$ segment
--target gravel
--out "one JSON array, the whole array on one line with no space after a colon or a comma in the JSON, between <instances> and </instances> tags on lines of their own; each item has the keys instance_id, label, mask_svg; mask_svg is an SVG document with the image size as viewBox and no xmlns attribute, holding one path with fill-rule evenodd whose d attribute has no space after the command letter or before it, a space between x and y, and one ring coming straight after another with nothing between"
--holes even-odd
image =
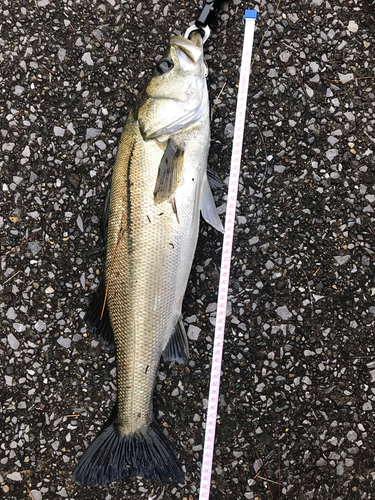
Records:
<instances>
[{"instance_id":1,"label":"gravel","mask_svg":"<svg viewBox=\"0 0 375 500\"><path fill-rule=\"evenodd\" d=\"M13 334L9 334L7 338L8 338L8 342L10 347L14 350L16 350L18 349L20 344L18 340L17 340Z\"/></svg>"},{"instance_id":2,"label":"gravel","mask_svg":"<svg viewBox=\"0 0 375 500\"><path fill-rule=\"evenodd\" d=\"M281 2L255 0L251 6L260 10L256 30L235 232L211 498L269 499L271 495L261 469L260 457L275 499L279 497L279 466L281 499L372 499L375 485L375 350L375 188L374 165L375 133L375 1L322 0ZM0 132L2 137L0 163L0 257L19 247L0 261L0 357L2 388L0 459L0 497L11 500L32 497L36 500L69 499L198 499L222 241L220 234L203 222L184 305L190 340L190 358L186 368L161 362L155 396L156 412L186 471L185 485L165 486L134 478L101 488L83 488L70 483L77 460L110 414L116 397L115 356L88 335L83 320L88 298L98 285L105 261L99 239L99 218L125 118L171 34L181 34L198 13L197 3L162 0L94 0L89 3L47 0L20 2L2 1L0 7ZM209 165L228 183L243 28L243 3L236 0L224 4L205 48L209 68L208 83L213 112ZM224 213L227 200L224 188L214 192L220 214Z\"/></svg>"}]
</instances>

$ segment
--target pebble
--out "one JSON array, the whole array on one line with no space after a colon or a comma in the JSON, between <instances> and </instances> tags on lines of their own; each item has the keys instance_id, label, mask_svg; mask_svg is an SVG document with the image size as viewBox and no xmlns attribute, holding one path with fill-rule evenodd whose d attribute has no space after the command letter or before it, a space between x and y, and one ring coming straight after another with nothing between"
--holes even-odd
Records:
<instances>
[{"instance_id":1,"label":"pebble","mask_svg":"<svg viewBox=\"0 0 375 500\"><path fill-rule=\"evenodd\" d=\"M91 66L95 65L94 64L93 59L92 61L91 53L89 52L85 52L82 57L82 61Z\"/></svg>"},{"instance_id":2,"label":"pebble","mask_svg":"<svg viewBox=\"0 0 375 500\"><path fill-rule=\"evenodd\" d=\"M95 144L101 151L102 149L102 151L106 149L106 145L103 140L98 140L100 141L96 141Z\"/></svg>"},{"instance_id":3,"label":"pebble","mask_svg":"<svg viewBox=\"0 0 375 500\"><path fill-rule=\"evenodd\" d=\"M189 325L187 335L190 340L197 341L201 330L199 327L193 325Z\"/></svg>"},{"instance_id":4,"label":"pebble","mask_svg":"<svg viewBox=\"0 0 375 500\"><path fill-rule=\"evenodd\" d=\"M336 473L338 476L342 476L344 473L344 466L343 462L340 462L336 467Z\"/></svg>"},{"instance_id":5,"label":"pebble","mask_svg":"<svg viewBox=\"0 0 375 500\"><path fill-rule=\"evenodd\" d=\"M355 117L353 113L351 112L345 112L344 115L349 121L355 121Z\"/></svg>"},{"instance_id":6,"label":"pebble","mask_svg":"<svg viewBox=\"0 0 375 500\"><path fill-rule=\"evenodd\" d=\"M70 349L71 345L71 339L62 337L60 337L57 341L58 344L65 348Z\"/></svg>"},{"instance_id":7,"label":"pebble","mask_svg":"<svg viewBox=\"0 0 375 500\"><path fill-rule=\"evenodd\" d=\"M7 318L11 320L15 319L17 315L13 307L10 307L7 312L6 315Z\"/></svg>"},{"instance_id":8,"label":"pebble","mask_svg":"<svg viewBox=\"0 0 375 500\"><path fill-rule=\"evenodd\" d=\"M77 217L77 225L82 232L84 231L82 218L81 217L79 214Z\"/></svg>"},{"instance_id":9,"label":"pebble","mask_svg":"<svg viewBox=\"0 0 375 500\"><path fill-rule=\"evenodd\" d=\"M25 89L25 87L18 85L16 85L14 91L15 95L20 96L24 93Z\"/></svg>"},{"instance_id":10,"label":"pebble","mask_svg":"<svg viewBox=\"0 0 375 500\"><path fill-rule=\"evenodd\" d=\"M66 54L66 49L60 47L57 54L58 58L61 61L59 62L63 62L65 58Z\"/></svg>"},{"instance_id":11,"label":"pebble","mask_svg":"<svg viewBox=\"0 0 375 500\"><path fill-rule=\"evenodd\" d=\"M20 345L19 341L17 340L13 334L8 334L8 336L7 337L9 346L14 350L18 350L18 349Z\"/></svg>"},{"instance_id":12,"label":"pebble","mask_svg":"<svg viewBox=\"0 0 375 500\"><path fill-rule=\"evenodd\" d=\"M184 321L187 323L196 323L197 319L197 316L195 315L194 315L184 318ZM374 309L374 315L375 313L375 307Z\"/></svg>"},{"instance_id":13,"label":"pebble","mask_svg":"<svg viewBox=\"0 0 375 500\"><path fill-rule=\"evenodd\" d=\"M28 246L34 258L38 253L39 253L42 248L38 241L33 240L33 241L28 242Z\"/></svg>"},{"instance_id":14,"label":"pebble","mask_svg":"<svg viewBox=\"0 0 375 500\"><path fill-rule=\"evenodd\" d=\"M17 323L13 323L13 328L18 332L22 332L26 330L26 326L22 324L15 322Z\"/></svg>"},{"instance_id":15,"label":"pebble","mask_svg":"<svg viewBox=\"0 0 375 500\"><path fill-rule=\"evenodd\" d=\"M357 23L355 21L351 20L348 24L348 30L352 33L356 33L358 31L359 27Z\"/></svg>"},{"instance_id":16,"label":"pebble","mask_svg":"<svg viewBox=\"0 0 375 500\"><path fill-rule=\"evenodd\" d=\"M38 320L36 324L34 326L35 330L39 331L37 332L42 332L46 330L47 326L45 322L41 320Z\"/></svg>"},{"instance_id":17,"label":"pebble","mask_svg":"<svg viewBox=\"0 0 375 500\"><path fill-rule=\"evenodd\" d=\"M312 98L314 94L314 92L312 88L307 85L305 85L305 89L307 94L309 98Z\"/></svg>"},{"instance_id":18,"label":"pebble","mask_svg":"<svg viewBox=\"0 0 375 500\"><path fill-rule=\"evenodd\" d=\"M347 433L347 439L350 441L355 441L357 438L357 433L354 431L352 430Z\"/></svg>"},{"instance_id":19,"label":"pebble","mask_svg":"<svg viewBox=\"0 0 375 500\"><path fill-rule=\"evenodd\" d=\"M338 150L336 149L328 149L326 152L326 156L331 162L338 154Z\"/></svg>"},{"instance_id":20,"label":"pebble","mask_svg":"<svg viewBox=\"0 0 375 500\"><path fill-rule=\"evenodd\" d=\"M308 357L310 356L314 356L315 354L315 352L310 350L305 350L304 352L304 356Z\"/></svg>"},{"instance_id":21,"label":"pebble","mask_svg":"<svg viewBox=\"0 0 375 500\"><path fill-rule=\"evenodd\" d=\"M350 255L345 255L343 256L334 256L334 258L337 263L337 264L342 265L346 264L350 259Z\"/></svg>"},{"instance_id":22,"label":"pebble","mask_svg":"<svg viewBox=\"0 0 375 500\"><path fill-rule=\"evenodd\" d=\"M353 73L349 73L345 74L338 73L338 76L341 82L345 83L349 83L354 77L354 75Z\"/></svg>"},{"instance_id":23,"label":"pebble","mask_svg":"<svg viewBox=\"0 0 375 500\"><path fill-rule=\"evenodd\" d=\"M274 171L278 173L283 173L285 171L286 167L282 165L275 165L274 167Z\"/></svg>"},{"instance_id":24,"label":"pebble","mask_svg":"<svg viewBox=\"0 0 375 500\"><path fill-rule=\"evenodd\" d=\"M286 51L281 52L279 57L282 62L287 63L289 60L292 54L288 50L284 50Z\"/></svg>"},{"instance_id":25,"label":"pebble","mask_svg":"<svg viewBox=\"0 0 375 500\"><path fill-rule=\"evenodd\" d=\"M68 496L68 495L65 488L61 488L60 491L57 491L56 494L64 498L67 498Z\"/></svg>"},{"instance_id":26,"label":"pebble","mask_svg":"<svg viewBox=\"0 0 375 500\"><path fill-rule=\"evenodd\" d=\"M334 146L338 141L338 139L332 136L329 136L327 140L331 146Z\"/></svg>"},{"instance_id":27,"label":"pebble","mask_svg":"<svg viewBox=\"0 0 375 500\"><path fill-rule=\"evenodd\" d=\"M224 133L225 137L230 138L232 138L234 135L234 125L232 123L228 123L225 128Z\"/></svg>"},{"instance_id":28,"label":"pebble","mask_svg":"<svg viewBox=\"0 0 375 500\"><path fill-rule=\"evenodd\" d=\"M52 447L55 451L58 450L60 442L57 440L55 440L51 445Z\"/></svg>"},{"instance_id":29,"label":"pebble","mask_svg":"<svg viewBox=\"0 0 375 500\"><path fill-rule=\"evenodd\" d=\"M14 473L7 474L7 479L14 481L21 481L23 480L22 475L18 472L12 472Z\"/></svg>"},{"instance_id":30,"label":"pebble","mask_svg":"<svg viewBox=\"0 0 375 500\"><path fill-rule=\"evenodd\" d=\"M290 319L293 315L292 314L288 309L287 306L280 306L282 307L278 307L275 312L281 319L286 320Z\"/></svg>"},{"instance_id":31,"label":"pebble","mask_svg":"<svg viewBox=\"0 0 375 500\"><path fill-rule=\"evenodd\" d=\"M100 129L92 128L88 128L86 131L86 135L85 140L90 140L88 139L94 138L100 135L100 134L102 130Z\"/></svg>"},{"instance_id":32,"label":"pebble","mask_svg":"<svg viewBox=\"0 0 375 500\"><path fill-rule=\"evenodd\" d=\"M17 185L18 185L22 182L23 178L19 176L13 176L13 182Z\"/></svg>"},{"instance_id":33,"label":"pebble","mask_svg":"<svg viewBox=\"0 0 375 500\"><path fill-rule=\"evenodd\" d=\"M27 215L28 215L34 219L34 220L38 220L40 217L40 216L38 211L34 211L32 212L28 212ZM33 246L29 247L33 253ZM37 248L35 248L34 251L37 251Z\"/></svg>"},{"instance_id":34,"label":"pebble","mask_svg":"<svg viewBox=\"0 0 375 500\"><path fill-rule=\"evenodd\" d=\"M206 313L211 313L216 311L217 309L217 303L215 302L216 303L212 303L208 304L208 305L205 310Z\"/></svg>"},{"instance_id":35,"label":"pebble","mask_svg":"<svg viewBox=\"0 0 375 500\"><path fill-rule=\"evenodd\" d=\"M54 135L59 137L63 137L65 134L65 129L61 128L63 127L55 126L54 129Z\"/></svg>"}]
</instances>

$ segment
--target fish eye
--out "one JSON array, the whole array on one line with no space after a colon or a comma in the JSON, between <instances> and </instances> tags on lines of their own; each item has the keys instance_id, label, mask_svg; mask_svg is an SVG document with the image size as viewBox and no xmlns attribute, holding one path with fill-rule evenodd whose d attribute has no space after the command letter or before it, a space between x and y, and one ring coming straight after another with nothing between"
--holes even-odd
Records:
<instances>
[{"instance_id":1,"label":"fish eye","mask_svg":"<svg viewBox=\"0 0 375 500\"><path fill-rule=\"evenodd\" d=\"M172 60L166 59L164 60L163 60L157 65L157 69L160 74L166 73L170 71L174 66L174 64Z\"/></svg>"}]
</instances>

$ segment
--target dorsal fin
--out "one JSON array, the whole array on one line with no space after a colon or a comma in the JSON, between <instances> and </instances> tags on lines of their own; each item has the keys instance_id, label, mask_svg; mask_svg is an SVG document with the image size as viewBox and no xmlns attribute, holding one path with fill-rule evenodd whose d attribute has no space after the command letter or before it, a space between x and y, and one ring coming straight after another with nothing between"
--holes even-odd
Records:
<instances>
[{"instance_id":1,"label":"dorsal fin","mask_svg":"<svg viewBox=\"0 0 375 500\"><path fill-rule=\"evenodd\" d=\"M88 331L94 335L98 341L102 341L110 347L114 347L114 337L109 315L109 312L107 304L105 306L102 317L101 317L105 296L106 289L103 278L102 278L97 289L90 302L86 313L84 319L86 323Z\"/></svg>"}]
</instances>

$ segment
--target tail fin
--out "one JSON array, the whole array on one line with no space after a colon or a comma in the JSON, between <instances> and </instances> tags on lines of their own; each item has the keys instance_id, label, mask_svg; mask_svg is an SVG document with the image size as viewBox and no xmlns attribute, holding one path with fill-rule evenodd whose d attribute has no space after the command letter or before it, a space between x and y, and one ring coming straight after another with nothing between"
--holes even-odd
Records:
<instances>
[{"instance_id":1,"label":"tail fin","mask_svg":"<svg viewBox=\"0 0 375 500\"><path fill-rule=\"evenodd\" d=\"M138 476L156 480L163 483L184 483L184 474L176 456L168 440L164 435L158 423L154 420L145 431L131 434L122 434L113 423L105 428L93 441L80 460L73 474L72 482L92 486L108 484L129 476Z\"/></svg>"}]
</instances>

